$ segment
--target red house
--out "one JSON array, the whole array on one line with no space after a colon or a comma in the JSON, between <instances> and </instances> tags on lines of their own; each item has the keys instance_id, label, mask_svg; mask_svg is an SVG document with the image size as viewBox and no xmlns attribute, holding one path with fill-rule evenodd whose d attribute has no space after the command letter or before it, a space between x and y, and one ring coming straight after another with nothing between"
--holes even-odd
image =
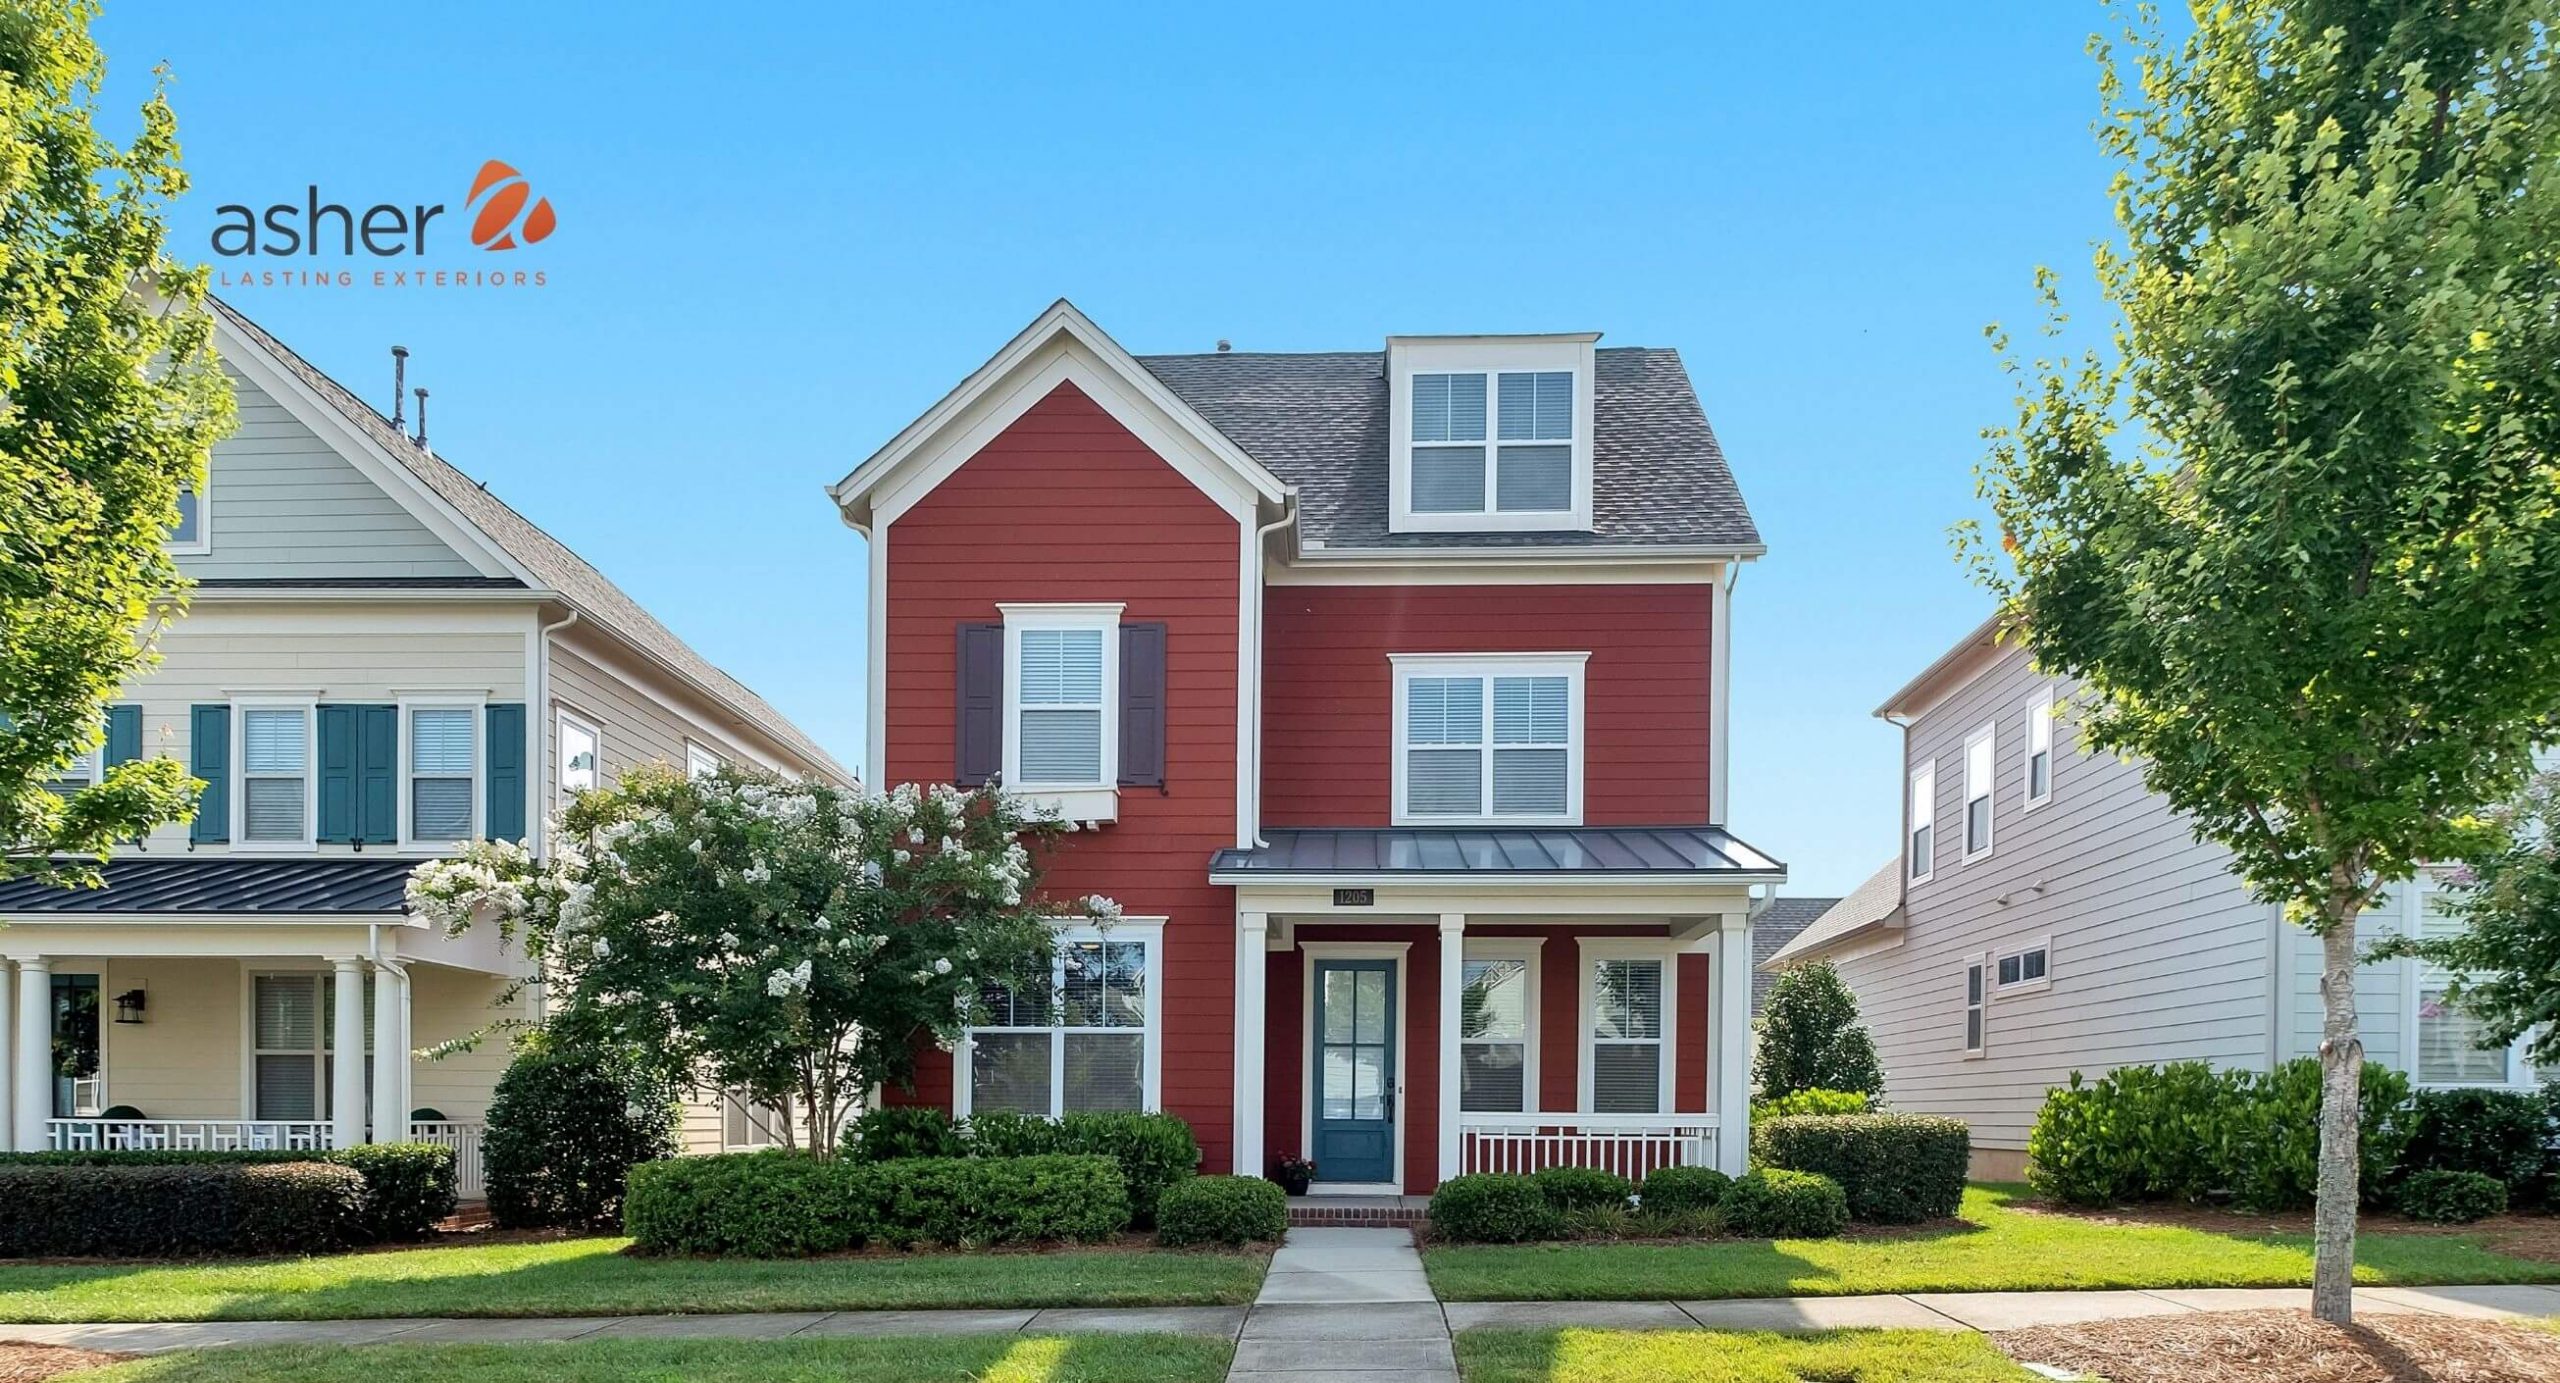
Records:
<instances>
[{"instance_id":1,"label":"red house","mask_svg":"<svg viewBox=\"0 0 2560 1383\"><path fill-rule=\"evenodd\" d=\"M1600 347L1596 334L1389 337L1383 351L1133 357L1063 300L832 489L846 521L870 539L870 762L880 783L1000 780L1083 824L1051 865L1048 888L1118 899L1127 919L1106 933L1063 934L1056 993L1008 994L953 1053L925 1053L916 1097L968 1111L1165 1108L1194 1125L1212 1168L1257 1174L1280 1153L1311 1154L1328 1190L1420 1194L1448 1175L1572 1162L1633 1172L1674 1160L1741 1169L1747 1144L1746 1056L1755 888L1774 893L1786 870L1726 830L1728 609L1736 570L1764 550L1675 351Z\"/></svg>"}]
</instances>

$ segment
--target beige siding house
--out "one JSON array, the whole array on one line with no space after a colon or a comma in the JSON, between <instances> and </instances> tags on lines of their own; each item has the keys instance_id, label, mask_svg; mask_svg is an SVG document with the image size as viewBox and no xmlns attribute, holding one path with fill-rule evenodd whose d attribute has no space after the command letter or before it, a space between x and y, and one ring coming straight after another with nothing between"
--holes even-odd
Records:
<instances>
[{"instance_id":1,"label":"beige siding house","mask_svg":"<svg viewBox=\"0 0 2560 1383\"><path fill-rule=\"evenodd\" d=\"M2143 788L2138 764L2083 751L2067 716L2074 684L2038 673L2024 649L1984 624L1887 701L1876 714L1903 728L1903 837L1898 856L1770 959L1767 969L1827 958L1852 986L1877 1042L1895 1107L1962 1118L1972 1125L1978 1172L2007 1177L2022 1172L2027 1136L2046 1093L2078 1071L2094 1077L2120 1065L2192 1060L2251 1070L2316 1052L2319 1032L2318 942L2244 889L2221 847L2199 842L2167 801ZM2421 1085L2529 1086L2534 1077L2517 1050L2477 1050L2470 1022L2442 1003L2443 976L2407 959L2363 967L2357 993L2368 1056L2409 1071ZM2444 926L2428 879L2397 891L2363 919L2365 940Z\"/></svg>"},{"instance_id":2,"label":"beige siding house","mask_svg":"<svg viewBox=\"0 0 2560 1383\"><path fill-rule=\"evenodd\" d=\"M221 307L217 345L237 391L241 427L221 444L171 546L196 586L191 611L162 636L163 663L112 703L101 760L170 755L209 783L194 824L160 829L107 864L105 889L73 893L22 879L0 888L0 1143L15 1149L119 1147L321 1147L418 1135L455 1144L474 1183L478 1134L506 1044L430 1058L428 1051L503 1018L533 1018L538 990L499 1009L523 963L489 935L448 938L405 915L402 887L415 864L475 838L519 839L543 851L545 822L566 794L652 760L697 769L733 762L850 783L849 772L751 691L707 662L583 561L232 309ZM770 1137L754 1114L708 1096L687 1118L697 1148Z\"/></svg>"}]
</instances>

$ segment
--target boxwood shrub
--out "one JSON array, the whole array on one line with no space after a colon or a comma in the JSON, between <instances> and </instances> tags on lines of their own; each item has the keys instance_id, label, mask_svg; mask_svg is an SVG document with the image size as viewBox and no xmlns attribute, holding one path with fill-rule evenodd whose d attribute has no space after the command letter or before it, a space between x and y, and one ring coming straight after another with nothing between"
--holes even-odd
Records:
<instances>
[{"instance_id":1,"label":"boxwood shrub","mask_svg":"<svg viewBox=\"0 0 2560 1383\"><path fill-rule=\"evenodd\" d=\"M1438 1236L1461 1242L1511 1243L1553 1238L1562 1232L1562 1220L1532 1177L1509 1174L1482 1173L1459 1176L1440 1182L1426 1210L1429 1224Z\"/></svg>"},{"instance_id":2,"label":"boxwood shrub","mask_svg":"<svg viewBox=\"0 0 2560 1383\"><path fill-rule=\"evenodd\" d=\"M1680 1216L1713 1209L1720 1205L1733 1183L1733 1177L1715 1168L1672 1164L1649 1172L1640 1186L1638 1199L1643 1213L1648 1216Z\"/></svg>"},{"instance_id":3,"label":"boxwood shrub","mask_svg":"<svg viewBox=\"0 0 2560 1383\"><path fill-rule=\"evenodd\" d=\"M2537 1199L2551 1166L2554 1126L2550 1108L2542 1097L2529 1093L2472 1089L2419 1090L2413 1097L2411 1134L2399 1167L2404 1174L2438 1171L2476 1172L2493 1178L2505 1185L2511 1202Z\"/></svg>"},{"instance_id":4,"label":"boxwood shrub","mask_svg":"<svg viewBox=\"0 0 2560 1383\"><path fill-rule=\"evenodd\" d=\"M249 1150L105 1150L17 1153L0 1153L0 1166L108 1167L262 1165L318 1162L351 1168L363 1179L366 1198L360 1235L367 1242L415 1240L431 1233L436 1223L453 1213L457 1203L455 1157L451 1148L425 1143L390 1143L321 1151Z\"/></svg>"},{"instance_id":5,"label":"boxwood shrub","mask_svg":"<svg viewBox=\"0 0 2560 1383\"><path fill-rule=\"evenodd\" d=\"M2478 1172L2453 1170L2428 1170L2410 1174L2398 1188L2397 1209L2410 1219L2442 1223L2469 1223L2507 1211L2509 1204L2508 1187L2498 1178Z\"/></svg>"},{"instance_id":6,"label":"boxwood shrub","mask_svg":"<svg viewBox=\"0 0 2560 1383\"><path fill-rule=\"evenodd\" d=\"M1561 1212L1578 1210L1627 1209L1635 1188L1627 1178L1603 1170L1576 1166L1557 1166L1539 1169L1531 1178L1551 1207Z\"/></svg>"},{"instance_id":7,"label":"boxwood shrub","mask_svg":"<svg viewBox=\"0 0 2560 1383\"><path fill-rule=\"evenodd\" d=\"M1276 1241L1286 1232L1288 1220L1287 1196L1277 1184L1259 1177L1193 1176L1167 1187L1158 1201L1156 1214L1158 1239L1163 1245L1179 1247L1207 1244L1238 1246L1257 1241Z\"/></svg>"},{"instance_id":8,"label":"boxwood shrub","mask_svg":"<svg viewBox=\"0 0 2560 1383\"><path fill-rule=\"evenodd\" d=\"M521 1047L496 1084L488 1111L484 1151L488 1206L499 1228L605 1228L619 1222L627 1175L636 1165L679 1153L680 1110L673 1089L632 1054L587 1048L538 1036Z\"/></svg>"},{"instance_id":9,"label":"boxwood shrub","mask_svg":"<svg viewBox=\"0 0 2560 1383\"><path fill-rule=\"evenodd\" d=\"M351 1168L310 1161L262 1162L215 1162L112 1165L20 1163L0 1166L0 1257L159 1257L306 1254L336 1251L363 1241L367 1206L364 1178Z\"/></svg>"},{"instance_id":10,"label":"boxwood shrub","mask_svg":"<svg viewBox=\"0 0 2560 1383\"><path fill-rule=\"evenodd\" d=\"M876 1243L904 1249L922 1244L957 1246L1105 1239L1129 1226L1126 1183L1110 1158L1070 1155L999 1158L907 1158L882 1162L824 1161L778 1151L665 1160L632 1168L623 1225L643 1252L784 1257L843 1252Z\"/></svg>"},{"instance_id":11,"label":"boxwood shrub","mask_svg":"<svg viewBox=\"0 0 2560 1383\"><path fill-rule=\"evenodd\" d=\"M1960 1119L1906 1114L1864 1113L1780 1117L1753 1128L1753 1158L1767 1167L1822 1174L1841 1186L1852 1218L1879 1224L1909 1224L1953 1216L1959 1209L1969 1166L1969 1129Z\"/></svg>"},{"instance_id":12,"label":"boxwood shrub","mask_svg":"<svg viewBox=\"0 0 2560 1383\"><path fill-rule=\"evenodd\" d=\"M2200 1062L2119 1068L2093 1083L2073 1072L2070 1087L2050 1092L2030 1133L2028 1179L2040 1194L2072 1204L2100 1206L2145 1199L2195 1198L2226 1191L2243 1209L2294 1210L2310 1206L2317 1179L2320 1072L2316 1058L2303 1058L2263 1073L2215 1070ZM2363 1069L2360 1117L2361 1185L2374 1197L2383 1193L2411 1140L2414 1108L2406 1075L2370 1062Z\"/></svg>"},{"instance_id":13,"label":"boxwood shrub","mask_svg":"<svg viewBox=\"0 0 2560 1383\"><path fill-rule=\"evenodd\" d=\"M1719 1208L1728 1227L1735 1233L1756 1238L1816 1238L1837 1235L1849 1221L1848 1201L1841 1187L1825 1175L1763 1167L1733 1181Z\"/></svg>"},{"instance_id":14,"label":"boxwood shrub","mask_svg":"<svg viewBox=\"0 0 2560 1383\"><path fill-rule=\"evenodd\" d=\"M1071 1113L1055 1120L1000 1113L974 1116L962 1128L968 1155L994 1157L1071 1154L1106 1156L1117 1164L1126 1182L1133 1223L1142 1228L1154 1224L1158 1200L1166 1188L1196 1175L1202 1153L1186 1120L1164 1113L1111 1112L1107 1113Z\"/></svg>"},{"instance_id":15,"label":"boxwood shrub","mask_svg":"<svg viewBox=\"0 0 2560 1383\"><path fill-rule=\"evenodd\" d=\"M935 1106L887 1106L866 1111L851 1125L851 1137L844 1140L843 1155L863 1162L915 1157L956 1157L966 1155L969 1147L948 1112Z\"/></svg>"}]
</instances>

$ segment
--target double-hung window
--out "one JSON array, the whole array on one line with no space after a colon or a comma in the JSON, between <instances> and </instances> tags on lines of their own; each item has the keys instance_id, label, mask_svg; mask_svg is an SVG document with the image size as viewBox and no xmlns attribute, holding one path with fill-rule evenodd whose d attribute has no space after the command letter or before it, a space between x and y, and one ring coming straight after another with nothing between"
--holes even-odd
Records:
<instances>
[{"instance_id":1,"label":"double-hung window","mask_svg":"<svg viewBox=\"0 0 2560 1383\"><path fill-rule=\"evenodd\" d=\"M2054 703L2052 689L2047 687L2028 703L2026 710L2026 741L2025 808L2032 809L2050 801L2053 790L2053 755Z\"/></svg>"},{"instance_id":2,"label":"double-hung window","mask_svg":"<svg viewBox=\"0 0 2560 1383\"><path fill-rule=\"evenodd\" d=\"M1964 858L1969 861L1987 854L1993 846L1993 777L1995 758L1995 728L1986 724L1967 739L1964 752Z\"/></svg>"},{"instance_id":3,"label":"double-hung window","mask_svg":"<svg viewBox=\"0 0 2560 1383\"><path fill-rule=\"evenodd\" d=\"M686 744L686 768L688 778L697 779L713 775L726 765L720 755L703 746L688 740Z\"/></svg>"},{"instance_id":4,"label":"double-hung window","mask_svg":"<svg viewBox=\"0 0 2560 1383\"><path fill-rule=\"evenodd\" d=\"M1518 822L1568 824L1581 820L1584 653L1505 658L1464 655L1395 655L1395 802L1398 824Z\"/></svg>"},{"instance_id":5,"label":"double-hung window","mask_svg":"<svg viewBox=\"0 0 2560 1383\"><path fill-rule=\"evenodd\" d=\"M1460 1107L1465 1112L1524 1113L1535 1107L1536 1030L1538 942L1467 941L1463 960L1460 1020Z\"/></svg>"},{"instance_id":6,"label":"double-hung window","mask_svg":"<svg viewBox=\"0 0 2560 1383\"><path fill-rule=\"evenodd\" d=\"M1394 451L1390 488L1392 531L1572 530L1589 528L1593 355L1587 338L1539 338L1500 342L1390 341Z\"/></svg>"},{"instance_id":7,"label":"double-hung window","mask_svg":"<svg viewBox=\"0 0 2560 1383\"><path fill-rule=\"evenodd\" d=\"M245 705L240 709L240 840L247 845L309 845L313 840L312 709L306 705L287 706Z\"/></svg>"},{"instance_id":8,"label":"double-hung window","mask_svg":"<svg viewBox=\"0 0 2560 1383\"><path fill-rule=\"evenodd\" d=\"M600 733L594 725L563 709L557 716L556 747L558 758L556 781L561 806L566 807L578 793L593 790L600 785Z\"/></svg>"},{"instance_id":9,"label":"double-hung window","mask_svg":"<svg viewBox=\"0 0 2560 1383\"><path fill-rule=\"evenodd\" d=\"M1008 983L990 983L982 995L987 1018L968 1033L966 1068L958 1084L968 1112L1005 1111L1051 1118L1071 1112L1133 1111L1157 1108L1160 1075L1162 923L1123 920L1106 931L1079 929L1060 932L1049 968Z\"/></svg>"},{"instance_id":10,"label":"double-hung window","mask_svg":"<svg viewBox=\"0 0 2560 1383\"><path fill-rule=\"evenodd\" d=\"M1007 788L1025 791L1108 788L1118 781L1119 616L1123 606L1111 605L1003 605L1006 632L1004 777Z\"/></svg>"},{"instance_id":11,"label":"double-hung window","mask_svg":"<svg viewBox=\"0 0 2560 1383\"><path fill-rule=\"evenodd\" d=\"M1922 765L1911 773L1908 812L1907 859L1908 877L1914 883L1925 882L1932 877L1934 870L1934 816L1936 809L1935 762Z\"/></svg>"},{"instance_id":12,"label":"double-hung window","mask_svg":"<svg viewBox=\"0 0 2560 1383\"><path fill-rule=\"evenodd\" d=\"M1636 954L1588 942L1584 946L1584 1102L1592 1113L1660 1113L1670 1109L1672 1069L1666 1036L1673 1010L1673 973L1669 958L1661 953Z\"/></svg>"},{"instance_id":13,"label":"double-hung window","mask_svg":"<svg viewBox=\"0 0 2560 1383\"><path fill-rule=\"evenodd\" d=\"M168 546L172 553L184 555L200 555L210 552L205 493L198 485L188 483L182 485L177 501L177 520L169 533Z\"/></svg>"},{"instance_id":14,"label":"double-hung window","mask_svg":"<svg viewBox=\"0 0 2560 1383\"><path fill-rule=\"evenodd\" d=\"M1986 1047L1986 1008L1988 993L1986 967L1979 955L1968 959L1964 972L1963 1049L1966 1056L1975 1057L1983 1054Z\"/></svg>"},{"instance_id":15,"label":"double-hung window","mask_svg":"<svg viewBox=\"0 0 2560 1383\"><path fill-rule=\"evenodd\" d=\"M251 977L252 1085L249 1114L256 1120L310 1121L328 1118L334 1060L334 989L330 975L307 973L258 974ZM366 985L364 1026L369 1051L374 1013L372 986Z\"/></svg>"},{"instance_id":16,"label":"double-hung window","mask_svg":"<svg viewBox=\"0 0 2560 1383\"><path fill-rule=\"evenodd\" d=\"M2416 966L2415 1078L2418 1084L2456 1086L2507 1085L2515 1081L2518 1055L2511 1045L2480 1046L2489 1033L2482 1021L2450 999L2452 972L2421 960L2403 962ZM2439 939L2460 933L2464 924L2441 906L2440 895L2430 889L2418 892L2416 931L2422 939ZM2390 905L2377 900L2377 911Z\"/></svg>"},{"instance_id":17,"label":"double-hung window","mask_svg":"<svg viewBox=\"0 0 2560 1383\"><path fill-rule=\"evenodd\" d=\"M482 709L477 706L408 706L405 761L407 840L422 844L447 844L473 838L479 756L476 728Z\"/></svg>"}]
</instances>

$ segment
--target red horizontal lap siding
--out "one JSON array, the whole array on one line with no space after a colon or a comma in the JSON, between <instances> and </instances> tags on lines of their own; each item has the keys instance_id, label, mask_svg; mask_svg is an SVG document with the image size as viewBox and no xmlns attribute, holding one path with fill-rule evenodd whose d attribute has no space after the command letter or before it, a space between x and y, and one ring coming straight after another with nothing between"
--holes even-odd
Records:
<instances>
[{"instance_id":1,"label":"red horizontal lap siding","mask_svg":"<svg viewBox=\"0 0 2560 1383\"><path fill-rule=\"evenodd\" d=\"M1700 824L1708 819L1710 589L1704 585L1640 585L1455 587L1270 586L1265 597L1263 820L1275 827L1386 826L1392 820L1392 652L1586 652L1584 821L1596 825Z\"/></svg>"},{"instance_id":2,"label":"red horizontal lap siding","mask_svg":"<svg viewBox=\"0 0 2560 1383\"><path fill-rule=\"evenodd\" d=\"M1167 630L1166 787L1123 789L1117 823L1068 837L1049 861L1043 887L1053 897L1108 894L1132 916L1166 917L1167 952L1158 983L1163 1011L1163 1106L1192 1123L1212 1170L1227 1167L1232 1127L1233 892L1207 884L1208 858L1235 838L1239 524L1073 385L1062 383L892 524L888 536L887 782L948 782L953 772L955 626L1000 619L999 603L1123 602L1125 622L1164 621ZM930 1050L920 1054L916 1098L946 1104L950 1097L950 1056Z\"/></svg>"}]
</instances>

